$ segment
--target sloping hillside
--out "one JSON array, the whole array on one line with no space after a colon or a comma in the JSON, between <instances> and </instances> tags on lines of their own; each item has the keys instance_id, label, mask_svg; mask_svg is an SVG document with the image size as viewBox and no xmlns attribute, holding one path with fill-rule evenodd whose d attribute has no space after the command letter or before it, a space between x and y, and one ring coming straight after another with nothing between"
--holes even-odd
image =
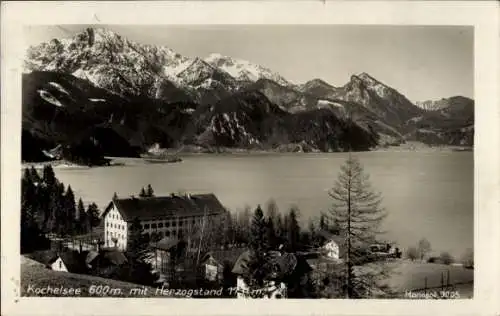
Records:
<instances>
[{"instance_id":1,"label":"sloping hillside","mask_svg":"<svg viewBox=\"0 0 500 316\"><path fill-rule=\"evenodd\" d=\"M125 98L93 85L86 81L67 74L51 72L33 72L23 76L23 139L23 160L32 160L40 157L40 149L51 149L59 145L76 155L86 151L93 153L97 156L138 156L142 149L153 143L158 143L164 146L174 146L184 132L182 129L191 116L185 111L196 106L190 103L169 103L160 100L141 97Z\"/></svg>"},{"instance_id":2,"label":"sloping hillside","mask_svg":"<svg viewBox=\"0 0 500 316\"><path fill-rule=\"evenodd\" d=\"M41 264L31 259L21 256L21 296L39 296L50 297L65 296L51 294L45 295L37 294L34 289L60 288L62 287L67 289L72 288L81 290L81 294L76 297L166 297L155 295L156 288L149 287L145 287L141 285L125 282L108 279L87 275L53 271L45 267ZM139 294L133 289L146 289L145 295ZM98 293L92 293L91 286L94 290ZM72 297L72 295L66 295L66 297Z\"/></svg>"}]
</instances>

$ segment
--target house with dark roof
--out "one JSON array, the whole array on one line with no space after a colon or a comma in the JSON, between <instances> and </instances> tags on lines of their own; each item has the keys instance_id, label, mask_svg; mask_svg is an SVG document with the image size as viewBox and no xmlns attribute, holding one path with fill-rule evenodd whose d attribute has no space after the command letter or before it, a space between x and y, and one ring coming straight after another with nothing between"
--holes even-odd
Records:
<instances>
[{"instance_id":1,"label":"house with dark roof","mask_svg":"<svg viewBox=\"0 0 500 316\"><path fill-rule=\"evenodd\" d=\"M158 240L165 237L177 237L188 232L198 225L201 225L204 219L210 219L226 213L226 210L218 199L214 194L192 194L180 195L172 194L168 196L154 197L133 197L121 199L117 198L112 200L106 209L102 216L104 220L104 234L105 246L126 250L131 223L135 220L139 220L143 232L148 235L153 240Z\"/></svg>"},{"instance_id":2,"label":"house with dark roof","mask_svg":"<svg viewBox=\"0 0 500 316\"><path fill-rule=\"evenodd\" d=\"M241 255L243 253L248 250L245 248L232 248L228 249L215 250L210 251L204 254L200 261L201 271L205 280L210 281L223 281L225 274L227 268L230 272L232 270L236 262Z\"/></svg>"},{"instance_id":3,"label":"house with dark roof","mask_svg":"<svg viewBox=\"0 0 500 316\"><path fill-rule=\"evenodd\" d=\"M282 253L278 251L271 251L266 254L270 260L269 274L264 282L264 286L260 291L261 295L268 298L303 297L301 294L303 285L307 283L307 280L312 269L304 257L291 253ZM253 297L246 282L244 276L248 271L248 265L251 259L251 251L247 250L239 256L231 272L237 275L237 282L236 289L238 298L244 298Z\"/></svg>"},{"instance_id":4,"label":"house with dark roof","mask_svg":"<svg viewBox=\"0 0 500 316\"><path fill-rule=\"evenodd\" d=\"M83 273L87 271L85 264L85 258L81 256L79 252L71 250L66 250L61 252L50 250L44 250L42 251L36 251L30 254L30 258L43 264L48 268L55 271L67 272L76 273Z\"/></svg>"},{"instance_id":5,"label":"house with dark roof","mask_svg":"<svg viewBox=\"0 0 500 316\"><path fill-rule=\"evenodd\" d=\"M109 277L119 270L121 266L129 262L123 252L117 249L113 248L101 248L99 252L91 250L92 251L81 252L85 257L85 263L88 269L94 274L104 277Z\"/></svg>"},{"instance_id":6,"label":"house with dark roof","mask_svg":"<svg viewBox=\"0 0 500 316\"><path fill-rule=\"evenodd\" d=\"M147 257L146 261L151 264L153 274L154 273L158 273L161 275L165 275L171 273L172 265L171 267L172 258L179 257L184 253L186 245L185 246L185 241L176 237L163 237L162 239L150 242L148 250Z\"/></svg>"}]
</instances>

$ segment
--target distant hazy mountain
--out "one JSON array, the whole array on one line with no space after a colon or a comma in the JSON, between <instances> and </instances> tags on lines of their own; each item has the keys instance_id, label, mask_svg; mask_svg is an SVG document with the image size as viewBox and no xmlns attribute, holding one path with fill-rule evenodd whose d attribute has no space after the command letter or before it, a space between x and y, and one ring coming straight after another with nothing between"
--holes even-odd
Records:
<instances>
[{"instance_id":1,"label":"distant hazy mountain","mask_svg":"<svg viewBox=\"0 0 500 316\"><path fill-rule=\"evenodd\" d=\"M414 137L417 140L427 143L434 144L447 144L472 146L474 142L474 100L460 96L440 99L438 108L434 110L427 110L420 116L414 118L410 121L416 126Z\"/></svg>"},{"instance_id":2,"label":"distant hazy mountain","mask_svg":"<svg viewBox=\"0 0 500 316\"><path fill-rule=\"evenodd\" d=\"M416 139L431 144L458 144L471 145L473 140L474 109L473 100L461 97L454 97L437 101L436 105L416 106L398 91L365 73L353 75L343 87L335 87L320 79L313 79L301 85L292 84L276 72L251 62L213 53L204 59L184 57L168 47L141 44L131 41L111 31L99 28L89 28L69 39L57 39L29 48L25 59L23 87L23 159L40 159L40 149L60 145L75 147L79 140L107 155L136 155L155 143L165 147L176 147L183 144L200 143L209 146L256 147L270 146L287 148L288 144L298 144L311 150L368 149L378 145L399 143L407 139Z\"/></svg>"}]
</instances>

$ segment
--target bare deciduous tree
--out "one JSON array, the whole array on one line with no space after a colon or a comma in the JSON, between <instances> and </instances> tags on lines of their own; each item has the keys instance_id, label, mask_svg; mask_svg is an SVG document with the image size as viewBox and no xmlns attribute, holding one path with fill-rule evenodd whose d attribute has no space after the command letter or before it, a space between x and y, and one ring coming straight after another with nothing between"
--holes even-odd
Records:
<instances>
[{"instance_id":1,"label":"bare deciduous tree","mask_svg":"<svg viewBox=\"0 0 500 316\"><path fill-rule=\"evenodd\" d=\"M407 258L413 261L419 257L418 251L416 247L409 247L406 254Z\"/></svg>"},{"instance_id":2,"label":"bare deciduous tree","mask_svg":"<svg viewBox=\"0 0 500 316\"><path fill-rule=\"evenodd\" d=\"M374 192L369 181L369 177L365 173L361 164L357 159L349 155L349 157L341 168L337 181L329 193L333 203L329 215L330 219L338 223L340 236L345 243L339 247L345 247L346 251L345 259L344 293L347 298L352 298L369 296L373 290L385 290L378 286L377 279L386 277L386 273L381 269L354 269L355 265L361 266L369 260L367 250L369 245L377 242L377 235L381 234L380 225L387 214L381 206L381 194Z\"/></svg>"},{"instance_id":3,"label":"bare deciduous tree","mask_svg":"<svg viewBox=\"0 0 500 316\"><path fill-rule=\"evenodd\" d=\"M418 246L418 251L420 259L423 260L426 255L431 251L431 246L430 242L427 239L423 238L419 241Z\"/></svg>"}]
</instances>

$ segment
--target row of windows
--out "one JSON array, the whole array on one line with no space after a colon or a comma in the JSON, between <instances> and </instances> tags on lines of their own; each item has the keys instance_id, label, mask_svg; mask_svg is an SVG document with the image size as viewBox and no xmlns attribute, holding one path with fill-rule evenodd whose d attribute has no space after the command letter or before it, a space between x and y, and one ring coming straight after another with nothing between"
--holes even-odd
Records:
<instances>
[{"instance_id":1,"label":"row of windows","mask_svg":"<svg viewBox=\"0 0 500 316\"><path fill-rule=\"evenodd\" d=\"M154 240L158 240L164 237L171 237L169 236L175 237L179 235L179 232L177 231L168 231L164 232L160 231L161 232L154 232L150 234L148 233L144 233L147 235L149 235L150 239Z\"/></svg>"},{"instance_id":2,"label":"row of windows","mask_svg":"<svg viewBox=\"0 0 500 316\"><path fill-rule=\"evenodd\" d=\"M125 235L123 234L112 232L106 232L106 234L105 238L108 239L113 238L111 237L116 237L116 238L124 240L125 239Z\"/></svg>"},{"instance_id":3,"label":"row of windows","mask_svg":"<svg viewBox=\"0 0 500 316\"><path fill-rule=\"evenodd\" d=\"M145 224L141 225L141 228L146 229L153 229L166 227L167 228L171 226L174 227L178 226L176 221L170 222L171 221L167 221L164 223L162 222L149 224ZM185 219L184 220L180 220L178 223L179 226L190 225L189 220ZM192 218L191 222L192 226L196 224L196 220Z\"/></svg>"},{"instance_id":4,"label":"row of windows","mask_svg":"<svg viewBox=\"0 0 500 316\"><path fill-rule=\"evenodd\" d=\"M123 229L121 230L125 229L125 225L121 225L107 222L106 225L107 227L114 228Z\"/></svg>"},{"instance_id":5,"label":"row of windows","mask_svg":"<svg viewBox=\"0 0 500 316\"><path fill-rule=\"evenodd\" d=\"M121 218L118 214L110 213L110 218L113 219L121 219Z\"/></svg>"}]
</instances>

